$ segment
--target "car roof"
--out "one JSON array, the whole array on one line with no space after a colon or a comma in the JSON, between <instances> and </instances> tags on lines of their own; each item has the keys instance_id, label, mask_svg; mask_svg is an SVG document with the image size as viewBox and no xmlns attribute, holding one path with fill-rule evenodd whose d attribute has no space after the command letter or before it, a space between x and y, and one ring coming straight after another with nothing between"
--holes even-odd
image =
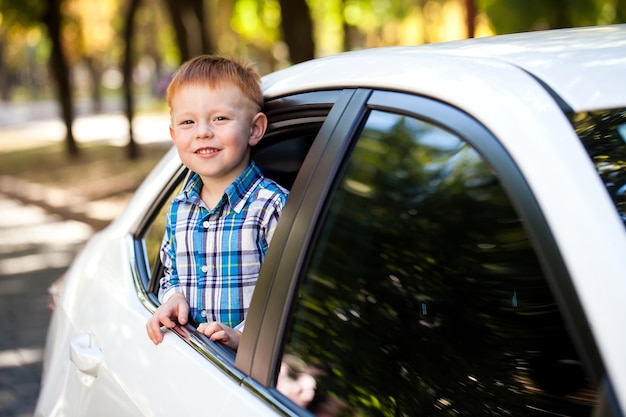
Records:
<instances>
[{"instance_id":1,"label":"car roof","mask_svg":"<svg viewBox=\"0 0 626 417\"><path fill-rule=\"evenodd\" d=\"M300 91L324 88L371 87L413 92L454 102L456 97L465 94L496 94L504 88L516 94L526 94L528 81L521 82L520 72L537 81L557 96L560 104L574 111L593 110L626 107L626 83L623 78L626 73L626 24L521 33L405 47L387 47L348 52L305 62L263 77L264 91L267 97L274 97ZM483 83L483 88L477 92L470 84ZM454 88L447 88L450 83Z\"/></svg>"}]
</instances>

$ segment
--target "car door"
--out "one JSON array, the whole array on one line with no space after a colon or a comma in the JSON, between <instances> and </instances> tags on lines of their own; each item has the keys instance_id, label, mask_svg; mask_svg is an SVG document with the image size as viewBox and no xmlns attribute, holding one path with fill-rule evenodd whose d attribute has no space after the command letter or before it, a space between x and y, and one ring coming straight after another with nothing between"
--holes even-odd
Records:
<instances>
[{"instance_id":1,"label":"car door","mask_svg":"<svg viewBox=\"0 0 626 417\"><path fill-rule=\"evenodd\" d=\"M345 105L335 121L325 124L312 149L320 152L307 158L289 199L293 211L285 212L264 266L265 278L259 282L236 363L248 376L243 383L284 412L299 415L575 415L586 416L596 412L621 415L611 396L611 387L588 322L558 248L533 193L510 156L494 136L478 122L460 110L431 99L400 93L360 89L344 91Z\"/></svg>"},{"instance_id":2,"label":"car door","mask_svg":"<svg viewBox=\"0 0 626 417\"><path fill-rule=\"evenodd\" d=\"M66 395L66 415L203 415L277 415L276 407L260 399L257 391L242 383L246 374L235 366L235 353L197 333L192 324L166 332L163 343L155 347L148 339L145 330L146 320L159 304L156 296L162 266L158 258L158 251L164 231L164 217L170 200L181 188L189 176L172 150L168 162L156 168L129 205L133 211L140 205L141 216L132 224L117 225L123 246L111 245L117 253L109 256L122 260L129 266L128 273L115 279L116 286L109 277L87 290L108 301L97 305L118 306L111 311L126 312L125 316L108 314L107 319L94 327L98 315L104 316L106 309L83 306L79 320L71 331L81 337L75 357L79 363L97 362L97 372L80 365L83 369L69 369ZM252 157L265 175L274 179L287 188L295 190L294 184L305 160L311 155L320 155L319 151L309 150L318 143L330 114L335 121L345 100L341 90L316 93L306 93L276 99L266 105L269 123L265 137L253 150ZM272 271L261 272L262 279L272 279ZM288 201L285 211L298 210ZM282 229L280 221L277 233Z\"/></svg>"},{"instance_id":3,"label":"car door","mask_svg":"<svg viewBox=\"0 0 626 417\"><path fill-rule=\"evenodd\" d=\"M74 262L64 281L63 298L56 308L51 328L57 333L49 335L50 357L46 362L59 369L50 369L46 371L39 410L47 415L92 416L200 415L211 407L221 410L228 402L232 390L236 390L243 375L232 368L227 370L220 364L233 360L233 353L214 344L209 346L209 360L198 351L190 348L193 338L184 328L177 329L159 346L153 345L147 337L145 326L150 313L145 304L153 297L144 293L143 284L147 268L145 253L151 242L147 239L149 226L154 226L169 197L177 190L185 175L179 161L170 154L155 170L130 203L127 212L142 213L140 217L124 216L94 238ZM242 401L234 409L253 416ZM205 403L186 399L203 398L210 402L210 407ZM138 224L128 224L132 220L138 220ZM63 343L50 343L57 340Z\"/></svg>"}]
</instances>

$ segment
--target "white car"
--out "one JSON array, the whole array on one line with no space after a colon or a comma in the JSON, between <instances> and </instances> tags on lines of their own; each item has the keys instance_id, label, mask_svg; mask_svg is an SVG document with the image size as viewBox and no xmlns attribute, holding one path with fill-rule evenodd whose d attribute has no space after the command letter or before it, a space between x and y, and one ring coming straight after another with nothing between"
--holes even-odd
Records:
<instances>
[{"instance_id":1,"label":"white car","mask_svg":"<svg viewBox=\"0 0 626 417\"><path fill-rule=\"evenodd\" d=\"M120 217L91 240L69 269L49 330L37 416L626 416L626 24L528 33L419 46L372 49L312 60L269 75L262 79L270 128L252 156L265 173L292 190L259 277L238 352L212 342L189 326L166 331L164 342L156 347L147 337L145 324L156 308L160 266L157 254L168 204L188 176L173 148L140 187Z\"/></svg>"}]
</instances>

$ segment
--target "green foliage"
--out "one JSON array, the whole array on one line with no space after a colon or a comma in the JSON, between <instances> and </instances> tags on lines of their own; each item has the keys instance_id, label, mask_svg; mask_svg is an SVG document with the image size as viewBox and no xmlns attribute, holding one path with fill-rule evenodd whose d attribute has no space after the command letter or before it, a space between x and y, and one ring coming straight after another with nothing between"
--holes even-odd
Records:
<instances>
[{"instance_id":1,"label":"green foliage","mask_svg":"<svg viewBox=\"0 0 626 417\"><path fill-rule=\"evenodd\" d=\"M280 35L280 6L277 0L273 0L260 2L256 0L238 0L235 4L232 26L240 35L244 39L248 42L261 46L266 47L277 41Z\"/></svg>"},{"instance_id":2,"label":"green foliage","mask_svg":"<svg viewBox=\"0 0 626 417\"><path fill-rule=\"evenodd\" d=\"M3 25L7 24L10 25L16 24L27 27L39 23L42 14L45 9L46 0L0 0L0 15L2 18Z\"/></svg>"},{"instance_id":3,"label":"green foliage","mask_svg":"<svg viewBox=\"0 0 626 417\"><path fill-rule=\"evenodd\" d=\"M479 9L486 13L496 33L510 33L534 30L584 26L624 22L626 17L626 0L553 0L549 1L543 0L478 0Z\"/></svg>"},{"instance_id":4,"label":"green foliage","mask_svg":"<svg viewBox=\"0 0 626 417\"><path fill-rule=\"evenodd\" d=\"M577 133L590 156L612 199L624 223L626 224L626 109L615 109L617 110L579 113L571 116L571 121Z\"/></svg>"}]
</instances>

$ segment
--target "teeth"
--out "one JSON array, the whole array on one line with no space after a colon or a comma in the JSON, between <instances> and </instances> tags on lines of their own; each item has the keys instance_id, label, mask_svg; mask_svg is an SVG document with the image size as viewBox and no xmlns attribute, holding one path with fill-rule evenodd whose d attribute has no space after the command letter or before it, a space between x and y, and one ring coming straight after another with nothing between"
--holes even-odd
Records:
<instances>
[{"instance_id":1,"label":"teeth","mask_svg":"<svg viewBox=\"0 0 626 417\"><path fill-rule=\"evenodd\" d=\"M215 149L201 149L196 152L199 154L208 154L212 153L217 152Z\"/></svg>"}]
</instances>

